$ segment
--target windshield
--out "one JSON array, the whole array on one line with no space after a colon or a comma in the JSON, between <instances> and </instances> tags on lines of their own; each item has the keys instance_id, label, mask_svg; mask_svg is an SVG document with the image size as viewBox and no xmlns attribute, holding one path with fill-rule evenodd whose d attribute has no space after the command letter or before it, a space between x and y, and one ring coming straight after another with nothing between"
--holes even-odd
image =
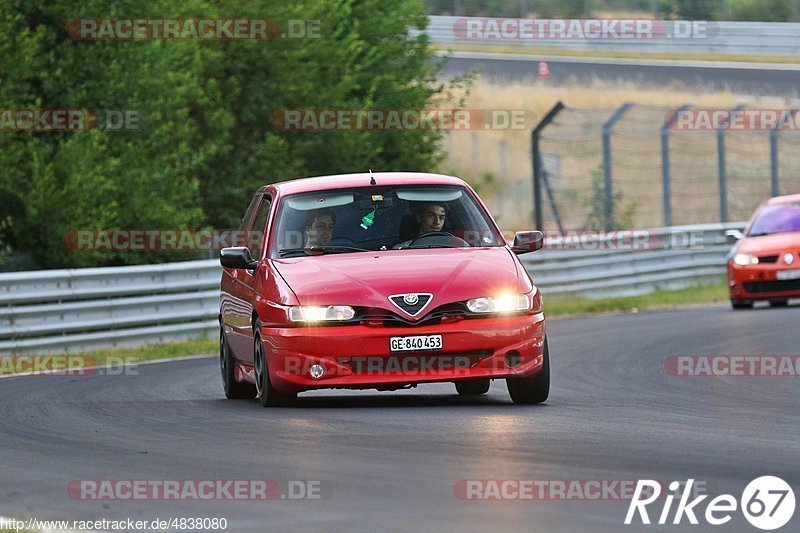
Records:
<instances>
[{"instance_id":1,"label":"windshield","mask_svg":"<svg viewBox=\"0 0 800 533\"><path fill-rule=\"evenodd\" d=\"M349 189L328 190L285 196L279 211L276 231L277 245L272 247L271 256L275 258L328 253L356 253L366 251L432 248L493 247L504 246L504 242L466 188L455 186L415 186L377 186Z\"/></svg>"},{"instance_id":2,"label":"windshield","mask_svg":"<svg viewBox=\"0 0 800 533\"><path fill-rule=\"evenodd\" d=\"M748 236L756 236L792 232L800 232L800 202L794 202L769 205L765 206L760 212L749 231Z\"/></svg>"}]
</instances>

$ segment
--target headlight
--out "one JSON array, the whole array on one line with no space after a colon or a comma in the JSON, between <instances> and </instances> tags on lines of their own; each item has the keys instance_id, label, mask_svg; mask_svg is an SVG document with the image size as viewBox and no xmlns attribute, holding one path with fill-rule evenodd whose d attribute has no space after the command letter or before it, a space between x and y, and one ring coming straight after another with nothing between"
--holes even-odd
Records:
<instances>
[{"instance_id":1,"label":"headlight","mask_svg":"<svg viewBox=\"0 0 800 533\"><path fill-rule=\"evenodd\" d=\"M517 295L509 294L495 297L485 297L470 299L467 303L467 308L474 313L499 313L521 311L526 311L530 309L531 305L531 295L527 294L523 295Z\"/></svg>"},{"instance_id":2,"label":"headlight","mask_svg":"<svg viewBox=\"0 0 800 533\"><path fill-rule=\"evenodd\" d=\"M294 306L289 309L289 318L294 322L342 321L351 320L355 315L354 309L349 306Z\"/></svg>"},{"instance_id":3,"label":"headlight","mask_svg":"<svg viewBox=\"0 0 800 533\"><path fill-rule=\"evenodd\" d=\"M758 264L759 262L758 258L751 254L742 253L738 253L733 256L733 261L736 265L743 266L754 264Z\"/></svg>"}]
</instances>

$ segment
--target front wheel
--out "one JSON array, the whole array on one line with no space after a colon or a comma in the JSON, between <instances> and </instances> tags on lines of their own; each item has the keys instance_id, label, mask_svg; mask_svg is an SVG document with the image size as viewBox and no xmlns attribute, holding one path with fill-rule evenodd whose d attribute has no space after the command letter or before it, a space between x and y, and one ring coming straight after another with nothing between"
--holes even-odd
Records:
<instances>
[{"instance_id":1,"label":"front wheel","mask_svg":"<svg viewBox=\"0 0 800 533\"><path fill-rule=\"evenodd\" d=\"M266 360L266 353L259 332L254 335L254 368L256 383L256 388L258 400L262 407L267 407L290 406L296 401L296 394L284 394L275 390L272 385L269 376L269 372Z\"/></svg>"},{"instance_id":2,"label":"front wheel","mask_svg":"<svg viewBox=\"0 0 800 533\"><path fill-rule=\"evenodd\" d=\"M788 305L788 300L778 300L776 301L770 301L769 304L772 307L787 307Z\"/></svg>"},{"instance_id":3,"label":"front wheel","mask_svg":"<svg viewBox=\"0 0 800 533\"><path fill-rule=\"evenodd\" d=\"M237 382L235 378L235 366L233 358L222 328L220 328L220 366L224 390L226 398L231 399L251 399L256 396L256 388L251 384Z\"/></svg>"},{"instance_id":4,"label":"front wheel","mask_svg":"<svg viewBox=\"0 0 800 533\"><path fill-rule=\"evenodd\" d=\"M513 402L517 404L538 404L546 401L549 395L550 382L549 365L549 350L547 340L545 339L543 355L543 363L541 371L536 376L521 378L507 378L506 380L509 393Z\"/></svg>"},{"instance_id":5,"label":"front wheel","mask_svg":"<svg viewBox=\"0 0 800 533\"><path fill-rule=\"evenodd\" d=\"M731 304L733 309L736 310L749 309L753 308L753 302L739 301L731 299Z\"/></svg>"}]
</instances>

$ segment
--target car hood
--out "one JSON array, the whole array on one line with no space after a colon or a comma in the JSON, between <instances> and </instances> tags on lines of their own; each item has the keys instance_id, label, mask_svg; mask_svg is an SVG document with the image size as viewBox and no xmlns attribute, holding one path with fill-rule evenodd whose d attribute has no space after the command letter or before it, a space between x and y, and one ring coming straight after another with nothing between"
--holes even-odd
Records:
<instances>
[{"instance_id":1,"label":"car hood","mask_svg":"<svg viewBox=\"0 0 800 533\"><path fill-rule=\"evenodd\" d=\"M399 250L327 255L273 260L276 268L295 293L301 305L347 305L393 309L388 296L407 293L432 293L433 297L429 310L447 303L518 290L519 284L517 269L514 258L506 247L472 249L435 249Z\"/></svg>"},{"instance_id":2,"label":"car hood","mask_svg":"<svg viewBox=\"0 0 800 533\"><path fill-rule=\"evenodd\" d=\"M800 232L792 232L788 233L784 233L744 238L740 243L736 251L742 253L747 253L759 255L768 254L777 254L788 251L795 251L800 250Z\"/></svg>"}]
</instances>

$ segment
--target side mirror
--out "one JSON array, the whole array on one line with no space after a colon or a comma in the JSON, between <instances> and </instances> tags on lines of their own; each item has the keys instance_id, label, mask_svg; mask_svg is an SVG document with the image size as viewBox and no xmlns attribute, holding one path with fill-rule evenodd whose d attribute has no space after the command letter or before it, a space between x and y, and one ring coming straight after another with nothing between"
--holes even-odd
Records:
<instances>
[{"instance_id":1,"label":"side mirror","mask_svg":"<svg viewBox=\"0 0 800 533\"><path fill-rule=\"evenodd\" d=\"M734 229L730 229L725 231L726 240L728 244L734 244L743 238L744 236L740 230Z\"/></svg>"},{"instance_id":2,"label":"side mirror","mask_svg":"<svg viewBox=\"0 0 800 533\"><path fill-rule=\"evenodd\" d=\"M513 246L511 248L515 254L522 254L536 251L542 249L544 245L544 237L542 231L529 231L525 232L518 232L515 234Z\"/></svg>"},{"instance_id":3,"label":"side mirror","mask_svg":"<svg viewBox=\"0 0 800 533\"><path fill-rule=\"evenodd\" d=\"M244 269L255 270L258 266L258 262L252 258L249 249L246 247L229 247L227 248L222 248L220 252L220 264L224 267L238 269Z\"/></svg>"}]
</instances>

